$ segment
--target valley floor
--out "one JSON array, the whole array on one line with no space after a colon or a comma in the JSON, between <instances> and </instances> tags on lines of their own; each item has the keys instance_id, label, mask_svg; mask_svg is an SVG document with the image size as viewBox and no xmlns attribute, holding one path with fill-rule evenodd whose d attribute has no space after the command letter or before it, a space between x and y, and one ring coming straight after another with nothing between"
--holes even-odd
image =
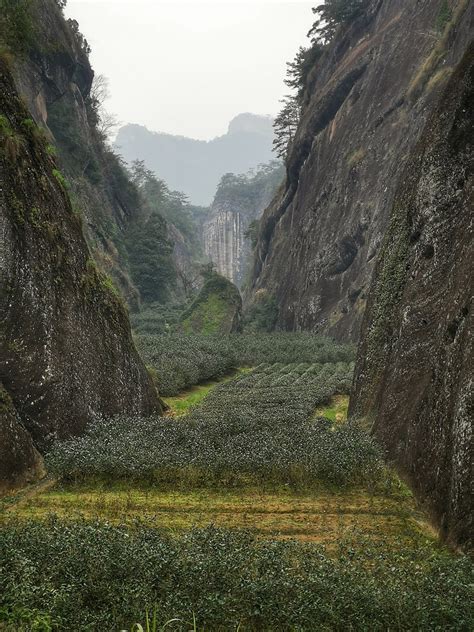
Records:
<instances>
[{"instance_id":1,"label":"valley floor","mask_svg":"<svg viewBox=\"0 0 474 632\"><path fill-rule=\"evenodd\" d=\"M472 591L472 564L444 550L407 488L385 467L364 431L346 429L348 397L343 394L350 381L351 363L340 362L259 364L255 369L242 369L166 398L169 409L165 420L118 420L115 425L91 430L91 435L60 447L49 458L49 479L0 501L0 585L5 592L0 604L0 630L131 630L139 620L146 630L146 614L157 610L156 621L149 629L218 631L237 630L470 630L474 619L468 596Z\"/></svg>"}]
</instances>

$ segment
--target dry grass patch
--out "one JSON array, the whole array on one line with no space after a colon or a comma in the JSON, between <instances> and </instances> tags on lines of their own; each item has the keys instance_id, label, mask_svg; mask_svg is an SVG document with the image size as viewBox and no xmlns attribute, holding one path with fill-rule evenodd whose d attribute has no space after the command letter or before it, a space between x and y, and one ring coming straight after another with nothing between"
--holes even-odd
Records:
<instances>
[{"instance_id":1,"label":"dry grass patch","mask_svg":"<svg viewBox=\"0 0 474 632\"><path fill-rule=\"evenodd\" d=\"M393 540L394 546L423 538L431 539L430 530L417 511L411 496L404 492L394 496L372 495L362 490L343 493L324 489L312 494L294 493L286 490L268 491L253 489L237 491L223 491L201 490L186 492L132 488L98 489L80 488L48 489L29 496L3 513L0 519L4 523L12 519L45 519L53 514L66 521L83 517L87 519L103 519L113 523L132 522L136 520L150 520L157 528L179 532L196 527L215 526L236 529L247 529L263 537L299 539L332 545L354 531L375 540L382 538Z\"/></svg>"}]
</instances>

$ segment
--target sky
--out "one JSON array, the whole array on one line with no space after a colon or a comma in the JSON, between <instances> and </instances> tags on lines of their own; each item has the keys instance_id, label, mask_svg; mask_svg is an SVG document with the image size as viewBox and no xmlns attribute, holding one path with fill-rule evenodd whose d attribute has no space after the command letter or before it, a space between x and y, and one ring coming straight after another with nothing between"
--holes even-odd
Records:
<instances>
[{"instance_id":1,"label":"sky","mask_svg":"<svg viewBox=\"0 0 474 632\"><path fill-rule=\"evenodd\" d=\"M213 1L189 0L69 0L65 15L77 19L81 30L92 48L91 60L95 73L105 75L109 80L110 97L106 104L107 109L116 115L121 123L139 123L152 130L204 139L210 139L225 133L229 122L235 115L244 112L275 116L279 109L279 101L289 90L284 84L286 62L293 59L299 47L308 43L306 35L313 21L311 7L319 3L296 0L283 2L268 0Z\"/></svg>"}]
</instances>

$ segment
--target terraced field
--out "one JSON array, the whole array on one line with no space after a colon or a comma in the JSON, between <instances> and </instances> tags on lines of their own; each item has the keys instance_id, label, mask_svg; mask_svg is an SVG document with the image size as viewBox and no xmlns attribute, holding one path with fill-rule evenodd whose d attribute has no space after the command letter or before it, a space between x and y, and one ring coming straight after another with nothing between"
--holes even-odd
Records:
<instances>
[{"instance_id":1,"label":"terraced field","mask_svg":"<svg viewBox=\"0 0 474 632\"><path fill-rule=\"evenodd\" d=\"M472 565L444 550L405 486L384 463L380 451L364 429L346 421L353 365L346 351L312 341L315 361L297 362L278 337L283 362L256 362L256 367L237 370L166 398L170 409L165 418L143 419L123 416L110 420L97 420L84 437L56 445L48 457L49 480L0 502L0 630L123 630L140 621L146 629L146 612L156 612L156 629L217 631L390 630L471 630L474 618L468 595L472 593ZM198 339L187 351L202 363L217 350ZM247 351L247 360L271 357L270 338L257 351ZM297 339L295 355L305 349L303 337Z\"/></svg>"}]
</instances>

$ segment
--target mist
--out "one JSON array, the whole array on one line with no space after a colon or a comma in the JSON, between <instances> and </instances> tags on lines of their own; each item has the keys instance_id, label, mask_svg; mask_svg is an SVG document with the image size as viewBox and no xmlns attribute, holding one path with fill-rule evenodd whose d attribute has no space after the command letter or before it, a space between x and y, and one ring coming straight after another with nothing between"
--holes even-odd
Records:
<instances>
[{"instance_id":1,"label":"mist","mask_svg":"<svg viewBox=\"0 0 474 632\"><path fill-rule=\"evenodd\" d=\"M69 0L66 11L67 17L77 20L92 49L91 61L96 73L105 75L110 80L110 98L105 105L123 123L138 123L152 130L209 140L226 132L230 120L242 111L275 116L279 109L279 101L289 90L284 84L286 62L292 59L300 46L307 44L306 34L312 23L311 2L200 2L180 1L168 2L140 0Z\"/></svg>"}]
</instances>

